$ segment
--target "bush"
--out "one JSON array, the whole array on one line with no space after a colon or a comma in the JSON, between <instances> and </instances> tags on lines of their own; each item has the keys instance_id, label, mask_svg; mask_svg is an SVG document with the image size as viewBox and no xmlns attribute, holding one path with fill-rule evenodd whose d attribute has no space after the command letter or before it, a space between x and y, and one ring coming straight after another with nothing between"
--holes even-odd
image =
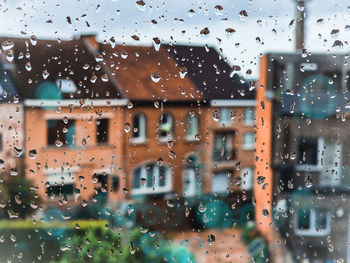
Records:
<instances>
[{"instance_id":1,"label":"bush","mask_svg":"<svg viewBox=\"0 0 350 263\"><path fill-rule=\"evenodd\" d=\"M80 221L54 222L54 221L45 223L26 220L0 220L0 239L4 239L4 242L0 242L0 262L5 262L9 261L14 262L47 262L59 260L62 253L61 249L64 248L65 240L74 235L79 227L80 231L95 228L104 229L106 221Z\"/></svg>"},{"instance_id":2,"label":"bush","mask_svg":"<svg viewBox=\"0 0 350 263\"><path fill-rule=\"evenodd\" d=\"M41 205L42 201L38 195L36 194L31 181L25 178L23 169L18 171L13 170L12 172L8 171L4 172L0 175L3 181L0 185L1 194L0 195L0 201L1 205L0 214L0 218L12 218L16 219L19 218L23 219L33 214L36 210Z\"/></svg>"},{"instance_id":3,"label":"bush","mask_svg":"<svg viewBox=\"0 0 350 263\"><path fill-rule=\"evenodd\" d=\"M63 263L77 262L106 263L113 263L120 262L121 258L121 234L119 234L110 229L90 228L86 231L77 231L76 234L66 240L66 244L60 249L64 251L59 263Z\"/></svg>"}]
</instances>

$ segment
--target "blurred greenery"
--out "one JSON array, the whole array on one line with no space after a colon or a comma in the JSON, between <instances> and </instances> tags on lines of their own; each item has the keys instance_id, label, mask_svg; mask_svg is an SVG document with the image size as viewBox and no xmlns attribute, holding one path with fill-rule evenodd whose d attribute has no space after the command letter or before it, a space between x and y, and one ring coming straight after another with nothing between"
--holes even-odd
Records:
<instances>
[{"instance_id":1,"label":"blurred greenery","mask_svg":"<svg viewBox=\"0 0 350 263\"><path fill-rule=\"evenodd\" d=\"M24 177L24 169L20 168L21 169L15 170L2 172L0 176L2 181L3 181L0 185L0 218L8 218L15 219L19 218L23 219L31 215L39 208L42 203L42 199L37 195L33 186L32 182Z\"/></svg>"}]
</instances>

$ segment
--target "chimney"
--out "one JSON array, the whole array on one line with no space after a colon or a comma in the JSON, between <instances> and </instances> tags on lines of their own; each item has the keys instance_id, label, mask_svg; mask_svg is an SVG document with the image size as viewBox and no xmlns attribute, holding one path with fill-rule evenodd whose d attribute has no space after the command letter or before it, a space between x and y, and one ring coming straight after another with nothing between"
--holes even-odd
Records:
<instances>
[{"instance_id":1,"label":"chimney","mask_svg":"<svg viewBox=\"0 0 350 263\"><path fill-rule=\"evenodd\" d=\"M301 51L303 48L304 50L305 42L305 26L306 10L305 4L306 0L295 0L296 2L296 27L295 34L296 32L295 47L296 51Z\"/></svg>"},{"instance_id":2,"label":"chimney","mask_svg":"<svg viewBox=\"0 0 350 263\"><path fill-rule=\"evenodd\" d=\"M94 33L90 34L81 34L81 35L77 37L77 39L81 39L91 51L97 51L99 48L99 44L96 39L96 34L92 34Z\"/></svg>"}]
</instances>

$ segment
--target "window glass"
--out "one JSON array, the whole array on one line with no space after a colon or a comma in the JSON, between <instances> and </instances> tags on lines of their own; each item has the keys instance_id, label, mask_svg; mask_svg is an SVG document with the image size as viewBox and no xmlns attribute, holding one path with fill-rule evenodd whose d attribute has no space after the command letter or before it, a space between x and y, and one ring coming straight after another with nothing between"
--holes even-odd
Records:
<instances>
[{"instance_id":1,"label":"window glass","mask_svg":"<svg viewBox=\"0 0 350 263\"><path fill-rule=\"evenodd\" d=\"M109 119L100 119L96 120L96 125L97 131L96 136L97 134L97 143L99 144L108 143L108 139L109 133L108 135L109 123Z\"/></svg>"},{"instance_id":2,"label":"window glass","mask_svg":"<svg viewBox=\"0 0 350 263\"><path fill-rule=\"evenodd\" d=\"M253 181L254 173L252 168L250 167L246 167L248 168L244 168L241 173L241 188L245 190L252 190L253 186Z\"/></svg>"},{"instance_id":3,"label":"window glass","mask_svg":"<svg viewBox=\"0 0 350 263\"><path fill-rule=\"evenodd\" d=\"M66 146L74 146L75 144L75 120L70 120L65 118L64 120L57 119L47 120L47 131L48 135L47 142L48 146L59 146L57 147Z\"/></svg>"},{"instance_id":4,"label":"window glass","mask_svg":"<svg viewBox=\"0 0 350 263\"><path fill-rule=\"evenodd\" d=\"M212 189L211 189L213 193L223 193L227 191L230 187L230 177L229 177L227 172L224 172L222 173L213 174L215 175L212 177Z\"/></svg>"},{"instance_id":5,"label":"window glass","mask_svg":"<svg viewBox=\"0 0 350 263\"><path fill-rule=\"evenodd\" d=\"M190 140L191 141L196 140L196 137L199 133L199 128L198 117L195 115L193 115L189 114L186 119L186 140Z\"/></svg>"},{"instance_id":6,"label":"window glass","mask_svg":"<svg viewBox=\"0 0 350 263\"><path fill-rule=\"evenodd\" d=\"M247 133L243 135L243 149L248 150L254 149L255 147L255 134L253 133Z\"/></svg>"},{"instance_id":7,"label":"window glass","mask_svg":"<svg viewBox=\"0 0 350 263\"><path fill-rule=\"evenodd\" d=\"M75 81L73 81L69 79L58 79L56 82L56 84L61 92L63 93L67 93L76 92L77 90L77 88L74 82Z\"/></svg>"},{"instance_id":8,"label":"window glass","mask_svg":"<svg viewBox=\"0 0 350 263\"><path fill-rule=\"evenodd\" d=\"M233 133L231 132L224 133L220 132L221 133L216 133L214 137L214 148L213 157L214 161L224 161L233 160L235 157L233 147Z\"/></svg>"},{"instance_id":9,"label":"window glass","mask_svg":"<svg viewBox=\"0 0 350 263\"><path fill-rule=\"evenodd\" d=\"M171 139L173 135L173 119L171 114L169 113L164 113L166 114L162 114L160 118L160 139L163 140Z\"/></svg>"},{"instance_id":10,"label":"window glass","mask_svg":"<svg viewBox=\"0 0 350 263\"><path fill-rule=\"evenodd\" d=\"M133 116L133 138L133 142L144 142L146 139L146 119L144 115L145 114L137 114Z\"/></svg>"},{"instance_id":11,"label":"window glass","mask_svg":"<svg viewBox=\"0 0 350 263\"><path fill-rule=\"evenodd\" d=\"M253 109L251 108L246 108L244 112L244 124L247 125L253 125L255 120L255 113Z\"/></svg>"}]
</instances>

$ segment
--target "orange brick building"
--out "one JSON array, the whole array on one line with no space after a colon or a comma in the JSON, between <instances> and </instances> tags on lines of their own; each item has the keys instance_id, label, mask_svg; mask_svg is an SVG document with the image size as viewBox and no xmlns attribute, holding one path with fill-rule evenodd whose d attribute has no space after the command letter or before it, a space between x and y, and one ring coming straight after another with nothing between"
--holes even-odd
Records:
<instances>
[{"instance_id":1,"label":"orange brick building","mask_svg":"<svg viewBox=\"0 0 350 263\"><path fill-rule=\"evenodd\" d=\"M2 39L9 47L2 59L4 64L10 65L9 70L17 89L23 120L23 134L18 137L24 143L26 175L39 187L39 194L46 199L65 203L71 199L89 200L101 192L111 202L148 196L152 197L173 198L178 195L195 196L201 193L225 193L236 191L251 193L253 181L255 141L255 101L254 92L234 74L224 58L212 48L166 45L160 47L159 51L153 47L117 46L97 43L93 36L85 36L78 39L59 42L39 39L36 43L23 39ZM7 58L13 56L13 60Z\"/></svg>"}]
</instances>

